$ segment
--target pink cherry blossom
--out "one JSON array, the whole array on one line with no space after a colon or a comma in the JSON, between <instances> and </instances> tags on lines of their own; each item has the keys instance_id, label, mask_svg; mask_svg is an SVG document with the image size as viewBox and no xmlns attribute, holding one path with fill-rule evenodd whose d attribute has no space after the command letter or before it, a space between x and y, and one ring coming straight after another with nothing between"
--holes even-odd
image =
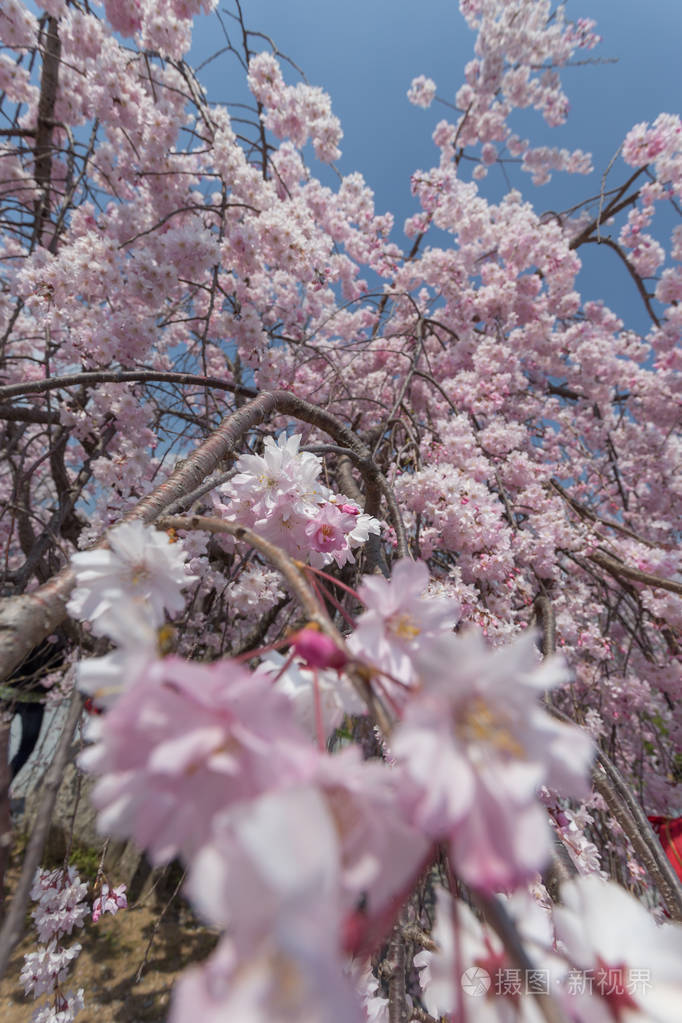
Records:
<instances>
[{"instance_id":1,"label":"pink cherry blossom","mask_svg":"<svg viewBox=\"0 0 682 1023\"><path fill-rule=\"evenodd\" d=\"M315 518L311 519L305 528L305 532L314 550L322 554L330 554L341 568L349 560L354 560L346 539L346 532L350 526L355 527L355 518L347 515L331 504L327 504L319 510Z\"/></svg>"},{"instance_id":2,"label":"pink cherry blossom","mask_svg":"<svg viewBox=\"0 0 682 1023\"><path fill-rule=\"evenodd\" d=\"M237 462L237 474L221 488L221 497L215 499L216 507L227 519L250 526L294 556L319 567L334 561L339 566L356 561L351 550L367 542L370 533L379 534L380 526L376 519L363 513L342 495L336 495L318 480L323 464L315 454L300 450L301 434L289 436L281 434L276 443L271 436L265 440L263 455L242 455Z\"/></svg>"},{"instance_id":3,"label":"pink cherry blossom","mask_svg":"<svg viewBox=\"0 0 682 1023\"><path fill-rule=\"evenodd\" d=\"M61 948L54 939L47 946L43 946L38 952L28 953L24 958L24 965L21 972L21 982L24 986L24 992L26 996L30 995L37 998L46 993L51 993L54 988L62 985L74 961L82 950L82 946L76 942L68 948Z\"/></svg>"},{"instance_id":4,"label":"pink cherry blossom","mask_svg":"<svg viewBox=\"0 0 682 1023\"><path fill-rule=\"evenodd\" d=\"M298 777L307 770L310 747L294 723L286 698L271 691L268 682L227 661L204 667L171 657L150 664L132 688L125 691L104 717L90 720L87 736L93 744L80 757L83 769L101 776L92 795L102 829L122 837L133 837L155 863L166 862L180 851L189 858L209 836L212 817L231 803L255 796L267 788Z\"/></svg>"},{"instance_id":5,"label":"pink cherry blossom","mask_svg":"<svg viewBox=\"0 0 682 1023\"><path fill-rule=\"evenodd\" d=\"M127 908L126 885L122 884L111 890L106 882L102 884L101 894L93 901L92 917L93 923L97 922L102 914L109 913L114 916L119 910Z\"/></svg>"},{"instance_id":6,"label":"pink cherry blossom","mask_svg":"<svg viewBox=\"0 0 682 1023\"><path fill-rule=\"evenodd\" d=\"M68 605L70 613L76 617L93 621L96 629L98 619L117 602L136 597L150 602L158 625L163 623L165 610L179 612L186 603L180 590L197 579L185 572L186 555L181 544L171 543L168 536L138 521L122 524L112 529L108 537L109 547L77 553L72 559L77 582Z\"/></svg>"},{"instance_id":7,"label":"pink cherry blossom","mask_svg":"<svg viewBox=\"0 0 682 1023\"><path fill-rule=\"evenodd\" d=\"M88 887L81 881L75 868L69 866L66 871L61 869L50 871L38 871L31 889L31 898L39 904L32 912L40 942L49 942L53 937L72 933L74 927L82 927L89 910L84 901Z\"/></svg>"},{"instance_id":8,"label":"pink cherry blossom","mask_svg":"<svg viewBox=\"0 0 682 1023\"><path fill-rule=\"evenodd\" d=\"M422 75L413 79L412 83L407 95L410 102L417 106L428 108L431 104L435 96L436 90L436 84L433 80Z\"/></svg>"},{"instance_id":9,"label":"pink cherry blossom","mask_svg":"<svg viewBox=\"0 0 682 1023\"><path fill-rule=\"evenodd\" d=\"M37 950L25 954L20 979L26 995L35 998L48 995L48 1000L34 1010L32 1021L70 1023L84 1006L83 989L65 990L64 985L72 965L82 950L82 945L76 942L65 948L62 943L65 936L71 934L74 926L82 927L89 910L85 900L88 886L82 883L74 866L52 871L38 869L31 890L31 897L38 904L32 913L39 939L42 943Z\"/></svg>"},{"instance_id":10,"label":"pink cherry blossom","mask_svg":"<svg viewBox=\"0 0 682 1023\"><path fill-rule=\"evenodd\" d=\"M521 637L510 647L489 651L475 632L460 636L445 636L424 645L418 657L422 687L410 698L391 744L395 756L422 791L413 811L423 827L435 837L448 837L456 870L473 885L499 891L530 878L548 861L551 847L549 826L537 798L538 787L545 784L564 795L586 795L593 744L580 729L557 722L539 704L543 693L562 684L565 670L557 663L537 664L532 636Z\"/></svg>"},{"instance_id":11,"label":"pink cherry blossom","mask_svg":"<svg viewBox=\"0 0 682 1023\"><path fill-rule=\"evenodd\" d=\"M356 628L349 641L349 648L358 656L389 676L389 680L396 679L407 686L416 679L415 660L421 646L438 634L451 630L459 617L458 602L425 596L425 592L429 578L426 564L403 560L394 566L390 582L378 577L365 577L357 592L366 606L366 611L359 617Z\"/></svg>"}]
</instances>

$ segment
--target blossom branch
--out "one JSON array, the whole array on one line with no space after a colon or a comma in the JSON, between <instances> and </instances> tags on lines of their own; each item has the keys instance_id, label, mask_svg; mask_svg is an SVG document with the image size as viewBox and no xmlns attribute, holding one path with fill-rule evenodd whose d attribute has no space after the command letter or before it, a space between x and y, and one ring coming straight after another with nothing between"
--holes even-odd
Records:
<instances>
[{"instance_id":1,"label":"blossom branch","mask_svg":"<svg viewBox=\"0 0 682 1023\"><path fill-rule=\"evenodd\" d=\"M620 523L602 517L577 500L565 490L557 480L551 479L549 484L562 498L569 506L573 510L584 519L602 525L649 547L657 547L653 543Z\"/></svg>"},{"instance_id":2,"label":"blossom branch","mask_svg":"<svg viewBox=\"0 0 682 1023\"><path fill-rule=\"evenodd\" d=\"M345 669L358 694L366 704L385 736L389 736L392 728L390 717L369 684L363 672L346 650L343 638L317 600L297 563L278 547L263 538L247 527L232 524L215 517L194 515L190 516L165 516L155 521L156 528L164 530L173 529L177 531L202 530L213 533L225 533L247 543L261 553L285 578L293 595L299 602L309 619L325 634L330 637L338 648L349 659Z\"/></svg>"},{"instance_id":3,"label":"blossom branch","mask_svg":"<svg viewBox=\"0 0 682 1023\"><path fill-rule=\"evenodd\" d=\"M385 499L394 528L396 532L398 557L409 557L409 550L407 536L399 507L392 489L372 458L369 450L353 431L334 415L286 391L272 392L276 397L278 411L288 413L319 428L334 438L340 446L350 449L349 455L361 473L367 487L365 512L375 514L379 511L380 495Z\"/></svg>"},{"instance_id":4,"label":"blossom branch","mask_svg":"<svg viewBox=\"0 0 682 1023\"><path fill-rule=\"evenodd\" d=\"M159 382L183 384L195 384L202 387L209 387L251 398L258 397L258 391L216 377L177 372L164 372L149 370L95 370L45 378L45 379L0 386L0 398L8 398L49 391L74 386L87 387L109 382L118 383L130 382L134 383Z\"/></svg>"},{"instance_id":5,"label":"blossom branch","mask_svg":"<svg viewBox=\"0 0 682 1023\"><path fill-rule=\"evenodd\" d=\"M587 556L591 561L604 568L613 576L617 578L621 577L633 580L654 588L665 589L682 596L682 584L632 567L602 551L595 551Z\"/></svg>"},{"instance_id":6,"label":"blossom branch","mask_svg":"<svg viewBox=\"0 0 682 1023\"><path fill-rule=\"evenodd\" d=\"M40 244L44 221L49 214L50 202L50 188L53 150L52 143L52 136L54 125L54 113L57 95L61 47L57 18L48 16L45 26L45 42L43 52L43 61L37 119L34 153L35 157L34 176L42 195L35 201L35 219L33 237L34 244Z\"/></svg>"},{"instance_id":7,"label":"blossom branch","mask_svg":"<svg viewBox=\"0 0 682 1023\"><path fill-rule=\"evenodd\" d=\"M617 767L603 750L597 747L595 766L593 770L593 784L606 803L610 813L618 822L658 888L671 918L682 921L682 886L647 819L646 815ZM572 723L570 717L548 702L547 706L550 713L561 720Z\"/></svg>"},{"instance_id":8,"label":"blossom branch","mask_svg":"<svg viewBox=\"0 0 682 1023\"><path fill-rule=\"evenodd\" d=\"M604 799L610 812L623 830L641 861L654 881L672 919L682 921L682 886L647 818L621 774L605 753L599 749L593 777L594 787Z\"/></svg>"},{"instance_id":9,"label":"blossom branch","mask_svg":"<svg viewBox=\"0 0 682 1023\"><path fill-rule=\"evenodd\" d=\"M195 488L210 475L246 432L265 418L275 409L276 396L265 393L225 419L217 431L206 440L183 462L178 465L168 478L121 520L125 522L137 520L151 522L169 505L184 493ZM73 569L68 566L32 593L7 598L0 602L0 679L4 679L23 658L62 622L66 614L65 605L75 581ZM98 544L104 546L106 542L106 535Z\"/></svg>"},{"instance_id":10,"label":"blossom branch","mask_svg":"<svg viewBox=\"0 0 682 1023\"><path fill-rule=\"evenodd\" d=\"M40 862L51 821L54 807L68 758L71 740L82 711L83 700L79 692L74 691L71 696L67 716L47 775L41 785L42 795L33 830L24 857L21 874L15 893L0 933L0 978L4 975L12 951L23 934L25 923L26 910L35 873Z\"/></svg>"},{"instance_id":11,"label":"blossom branch","mask_svg":"<svg viewBox=\"0 0 682 1023\"><path fill-rule=\"evenodd\" d=\"M405 970L406 972L406 953L404 936L402 930L406 920L406 907L403 907L391 938L389 955L390 971L388 986L388 1013L389 1023L405 1023L407 1015Z\"/></svg>"},{"instance_id":12,"label":"blossom branch","mask_svg":"<svg viewBox=\"0 0 682 1023\"><path fill-rule=\"evenodd\" d=\"M637 272L625 255L620 246L612 239L606 236L600 236L596 238L588 238L584 240L586 244L591 243L601 245L605 245L615 251L625 266L632 279L643 302L647 312L652 321L657 327L661 326L660 320L654 311L651 304L651 295L647 291L641 276Z\"/></svg>"},{"instance_id":13,"label":"blossom branch","mask_svg":"<svg viewBox=\"0 0 682 1023\"><path fill-rule=\"evenodd\" d=\"M502 902L497 896L485 894L479 891L474 891L473 896L485 920L500 939L514 966L524 971L526 976L536 969L524 947L514 923ZM557 1003L550 995L540 992L532 992L539 1010L547 1023L567 1023L567 1019Z\"/></svg>"},{"instance_id":14,"label":"blossom branch","mask_svg":"<svg viewBox=\"0 0 682 1023\"><path fill-rule=\"evenodd\" d=\"M367 485L367 507L377 507L382 494L387 503L398 539L398 554L407 554L407 539L399 508L391 488L371 458L368 450L351 430L332 414L285 391L263 393L225 419L219 428L185 460L179 464L170 476L120 521L126 522L139 520L150 523L172 503L201 485L250 428L263 421L274 412L288 413L325 431L342 446L349 449ZM74 576L71 567L66 567L33 593L6 599L0 603L0 679L5 678L27 653L60 624L65 614L65 604L74 583ZM106 537L98 542L106 544Z\"/></svg>"}]
</instances>

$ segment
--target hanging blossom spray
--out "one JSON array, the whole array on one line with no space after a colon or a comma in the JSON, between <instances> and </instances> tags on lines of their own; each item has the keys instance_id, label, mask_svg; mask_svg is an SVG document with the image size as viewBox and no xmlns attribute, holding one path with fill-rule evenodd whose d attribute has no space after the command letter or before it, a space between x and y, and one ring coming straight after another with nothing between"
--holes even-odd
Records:
<instances>
[{"instance_id":1,"label":"hanging blossom spray","mask_svg":"<svg viewBox=\"0 0 682 1023\"><path fill-rule=\"evenodd\" d=\"M80 953L83 946L77 942L65 948L64 937L71 935L75 927L82 927L91 910L86 899L88 886L80 880L77 870L71 866L63 869L37 871L31 893L32 898L37 904L32 913L40 943L38 949L25 955L20 978L26 995L32 994L35 999L48 994L48 999L35 1009L31 1023L70 1023L84 1006L83 988L64 990L64 984L71 966ZM92 905L92 918L95 923L104 912L114 914L128 906L123 884L112 890L104 882Z\"/></svg>"}]
</instances>

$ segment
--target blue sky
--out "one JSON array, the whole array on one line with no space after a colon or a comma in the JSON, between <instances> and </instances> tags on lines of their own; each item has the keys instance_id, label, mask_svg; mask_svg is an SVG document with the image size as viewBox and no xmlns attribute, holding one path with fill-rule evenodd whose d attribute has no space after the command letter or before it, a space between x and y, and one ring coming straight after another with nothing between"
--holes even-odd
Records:
<instances>
[{"instance_id":1,"label":"blue sky","mask_svg":"<svg viewBox=\"0 0 682 1023\"><path fill-rule=\"evenodd\" d=\"M377 212L392 211L396 216L396 240L400 245L403 220L415 210L409 182L413 170L431 168L439 156L430 138L435 124L449 112L436 103L427 112L409 105L405 95L413 77L424 73L436 81L439 95L451 101L463 80L463 67L473 55L474 37L453 0L361 0L327 3L322 0L242 0L248 27L268 33L280 49L300 65L310 83L326 88L344 128L340 172L361 171L375 192ZM555 175L550 185L534 190L527 175L518 175L523 192L539 210L564 208L599 191L601 175L630 127L639 121L652 120L661 112L678 113L681 105L682 0L567 0L567 18L593 17L603 38L600 47L577 56L617 58L619 62L565 69L561 76L572 107L566 125L550 130L535 112L519 112L514 125L534 143L584 149L593 153L595 171L589 176ZM625 272L614 254L590 247L580 253L587 265L579 283L586 297L603 297L635 329L648 330L648 320ZM244 99L234 63L226 55L209 65L201 75L211 100ZM212 16L197 18L193 62L221 46L221 29ZM495 200L505 191L501 174L493 169L480 190ZM628 171L620 161L608 181L623 181Z\"/></svg>"}]
</instances>

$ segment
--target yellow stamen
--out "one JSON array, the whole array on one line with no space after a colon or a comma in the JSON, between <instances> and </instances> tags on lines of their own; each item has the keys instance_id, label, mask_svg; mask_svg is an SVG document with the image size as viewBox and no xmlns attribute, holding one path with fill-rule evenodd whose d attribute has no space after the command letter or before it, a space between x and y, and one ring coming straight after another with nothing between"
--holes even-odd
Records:
<instances>
[{"instance_id":1,"label":"yellow stamen","mask_svg":"<svg viewBox=\"0 0 682 1023\"><path fill-rule=\"evenodd\" d=\"M467 706L465 712L457 719L456 732L461 740L468 743L483 743L509 755L517 759L525 759L525 750L511 732L508 725L503 716L497 713L480 697L475 697Z\"/></svg>"},{"instance_id":2,"label":"yellow stamen","mask_svg":"<svg viewBox=\"0 0 682 1023\"><path fill-rule=\"evenodd\" d=\"M411 640L420 634L420 629L409 614L403 613L394 615L389 618L387 623L389 631L399 638L407 640Z\"/></svg>"}]
</instances>

